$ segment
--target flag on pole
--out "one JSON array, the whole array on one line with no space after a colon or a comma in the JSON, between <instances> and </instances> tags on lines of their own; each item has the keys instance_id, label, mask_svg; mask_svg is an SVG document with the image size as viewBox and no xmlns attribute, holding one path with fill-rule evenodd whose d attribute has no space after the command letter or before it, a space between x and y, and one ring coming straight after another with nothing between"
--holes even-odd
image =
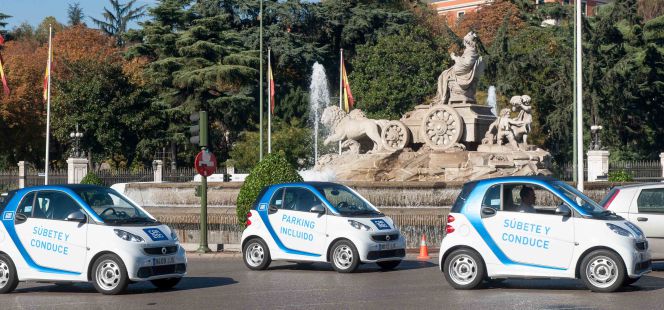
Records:
<instances>
[{"instance_id":1,"label":"flag on pole","mask_svg":"<svg viewBox=\"0 0 664 310\"><path fill-rule=\"evenodd\" d=\"M10 94L10 90L4 73L4 62L2 57L0 54L0 79L2 83L5 96ZM4 38L1 34L0 37L0 46L4 44Z\"/></svg>"},{"instance_id":2,"label":"flag on pole","mask_svg":"<svg viewBox=\"0 0 664 310\"><path fill-rule=\"evenodd\" d=\"M270 103L270 113L274 115L275 101L275 85L273 75L271 68L271 61L272 60L268 59L268 79L269 83L268 88Z\"/></svg>"},{"instance_id":3,"label":"flag on pole","mask_svg":"<svg viewBox=\"0 0 664 310\"><path fill-rule=\"evenodd\" d=\"M345 65L342 57L341 64L342 74L343 96L344 110L348 113L352 108L353 110L354 102L354 98L353 98L347 74L345 67Z\"/></svg>"},{"instance_id":4,"label":"flag on pole","mask_svg":"<svg viewBox=\"0 0 664 310\"><path fill-rule=\"evenodd\" d=\"M50 82L49 76L51 75L52 63L52 51L51 46L49 43L48 56L47 63L44 76L43 85L43 99L46 101L48 98L48 94L49 80Z\"/></svg>"}]
</instances>

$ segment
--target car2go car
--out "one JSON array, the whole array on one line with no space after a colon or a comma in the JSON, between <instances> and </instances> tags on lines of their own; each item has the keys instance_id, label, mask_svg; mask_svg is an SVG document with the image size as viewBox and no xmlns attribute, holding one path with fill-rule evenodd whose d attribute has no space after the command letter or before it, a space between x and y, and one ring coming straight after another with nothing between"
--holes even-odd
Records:
<instances>
[{"instance_id":1,"label":"car2go car","mask_svg":"<svg viewBox=\"0 0 664 310\"><path fill-rule=\"evenodd\" d=\"M91 281L98 292L105 294L116 294L122 292L131 281L150 281L159 288L174 287L185 274L187 262L184 251L179 245L177 236L169 227L158 222L144 210L114 190L103 187L87 185L57 185L26 188L4 194L0 210L2 216L0 228L0 294L14 291L19 281L33 281L63 283Z\"/></svg>"},{"instance_id":2,"label":"car2go car","mask_svg":"<svg viewBox=\"0 0 664 310\"><path fill-rule=\"evenodd\" d=\"M477 287L484 280L516 277L571 278L580 278L588 288L594 291L608 292L634 282L651 270L650 255L644 235L636 226L611 212L604 210L592 200L566 183L545 177L504 177L466 183L452 208L447 220L446 235L440 247L440 267L447 281L456 289L469 289Z\"/></svg>"},{"instance_id":3,"label":"car2go car","mask_svg":"<svg viewBox=\"0 0 664 310\"><path fill-rule=\"evenodd\" d=\"M376 262L382 269L394 269L405 255L405 240L390 218L380 212L366 200L350 188L339 184L323 182L304 182L272 185L264 188L259 195L255 204L248 214L247 226L242 235L242 245L244 261L247 267L254 270L266 269L272 260L281 260L301 262L331 262L334 269L339 272L346 273L355 271L360 263L369 263Z\"/></svg>"}]
</instances>

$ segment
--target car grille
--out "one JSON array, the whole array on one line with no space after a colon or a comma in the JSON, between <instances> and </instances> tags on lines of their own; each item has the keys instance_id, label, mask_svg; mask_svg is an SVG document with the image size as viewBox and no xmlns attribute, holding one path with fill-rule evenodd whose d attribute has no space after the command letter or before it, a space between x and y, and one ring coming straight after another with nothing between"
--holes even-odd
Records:
<instances>
[{"instance_id":1,"label":"car grille","mask_svg":"<svg viewBox=\"0 0 664 310\"><path fill-rule=\"evenodd\" d=\"M140 278L147 278L153 276L165 275L170 274L182 274L186 272L186 264L175 264L173 265L169 265L146 267L140 267L136 275Z\"/></svg>"},{"instance_id":2,"label":"car grille","mask_svg":"<svg viewBox=\"0 0 664 310\"><path fill-rule=\"evenodd\" d=\"M374 251L370 251L367 256L368 261L369 260L373 260L386 258L399 257L404 257L405 255L405 249L396 249L396 250Z\"/></svg>"},{"instance_id":3,"label":"car grille","mask_svg":"<svg viewBox=\"0 0 664 310\"><path fill-rule=\"evenodd\" d=\"M398 240L399 236L398 232L397 234L381 235L372 235L372 240L380 242L389 241L393 241Z\"/></svg>"},{"instance_id":4,"label":"car grille","mask_svg":"<svg viewBox=\"0 0 664 310\"><path fill-rule=\"evenodd\" d=\"M647 250L648 246L648 245L647 241L638 241L640 242L636 242L636 248L641 251Z\"/></svg>"},{"instance_id":5,"label":"car grille","mask_svg":"<svg viewBox=\"0 0 664 310\"><path fill-rule=\"evenodd\" d=\"M644 261L636 264L635 267L635 273L640 273L640 272L651 268L652 262L651 260L647 260L649 261Z\"/></svg>"},{"instance_id":6,"label":"car grille","mask_svg":"<svg viewBox=\"0 0 664 310\"><path fill-rule=\"evenodd\" d=\"M156 247L144 248L145 253L149 255L167 255L175 253L178 249L177 245L174 246L158 247ZM166 249L165 254L162 249Z\"/></svg>"}]
</instances>

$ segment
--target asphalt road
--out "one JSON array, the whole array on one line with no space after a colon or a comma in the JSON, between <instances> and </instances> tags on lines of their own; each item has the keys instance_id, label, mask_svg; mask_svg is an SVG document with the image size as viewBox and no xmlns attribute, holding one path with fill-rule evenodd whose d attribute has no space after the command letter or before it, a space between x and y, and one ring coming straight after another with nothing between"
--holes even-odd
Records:
<instances>
[{"instance_id":1,"label":"asphalt road","mask_svg":"<svg viewBox=\"0 0 664 310\"><path fill-rule=\"evenodd\" d=\"M0 309L189 309L422 309L426 308L449 309L662 309L664 305L664 271L655 271L622 291L608 294L591 293L577 280L508 280L499 284L472 291L456 291L445 282L435 262L421 262L410 259L406 261L396 271L382 272L373 264L362 266L357 274L338 274L327 264L316 264L304 266L288 263L275 263L266 271L259 272L247 270L239 257L216 256L212 257L190 257L189 274L174 290L162 292L156 290L148 283L130 285L128 293L118 296L106 296L98 294L90 284L78 284L71 286L57 286L52 284L22 283L14 293L0 296ZM664 270L664 264L655 264L655 269Z\"/></svg>"}]
</instances>

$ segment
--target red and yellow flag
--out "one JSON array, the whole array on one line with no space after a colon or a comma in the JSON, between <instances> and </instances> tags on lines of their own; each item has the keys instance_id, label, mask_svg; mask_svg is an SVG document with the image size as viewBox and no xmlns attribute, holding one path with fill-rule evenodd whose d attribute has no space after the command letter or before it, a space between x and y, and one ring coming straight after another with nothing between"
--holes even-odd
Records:
<instances>
[{"instance_id":1,"label":"red and yellow flag","mask_svg":"<svg viewBox=\"0 0 664 310\"><path fill-rule=\"evenodd\" d=\"M4 75L4 70L3 65L4 67L4 62L2 57L0 54L0 79L2 83L3 87L4 93L7 97L10 93L10 89L9 89L5 74ZM1 34L0 36L0 46L4 44L4 36L3 38Z\"/></svg>"},{"instance_id":2,"label":"red and yellow flag","mask_svg":"<svg viewBox=\"0 0 664 310\"><path fill-rule=\"evenodd\" d=\"M51 75L52 63L52 52L51 45L49 42L48 56L47 63L44 76L43 85L43 99L46 101L48 98L49 77Z\"/></svg>"},{"instance_id":3,"label":"red and yellow flag","mask_svg":"<svg viewBox=\"0 0 664 310\"><path fill-rule=\"evenodd\" d=\"M354 102L354 98L353 98L346 70L345 65L342 57L341 69L342 67L342 74L343 96L343 106L344 110L348 113L352 108L353 110Z\"/></svg>"},{"instance_id":4,"label":"red and yellow flag","mask_svg":"<svg viewBox=\"0 0 664 310\"><path fill-rule=\"evenodd\" d=\"M275 103L275 85L273 76L271 68L271 63L269 59L268 60L268 75L269 85L268 89L270 101L270 113L272 114L274 113Z\"/></svg>"}]
</instances>

